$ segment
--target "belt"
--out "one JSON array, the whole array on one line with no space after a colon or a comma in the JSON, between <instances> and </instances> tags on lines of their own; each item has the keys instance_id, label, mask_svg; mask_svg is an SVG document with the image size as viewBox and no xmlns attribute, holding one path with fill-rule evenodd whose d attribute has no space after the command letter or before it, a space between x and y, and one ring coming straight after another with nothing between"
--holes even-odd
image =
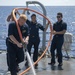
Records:
<instances>
[{"instance_id":1,"label":"belt","mask_svg":"<svg viewBox=\"0 0 75 75\"><path fill-rule=\"evenodd\" d=\"M57 35L53 36L56 38L63 38L63 36Z\"/></svg>"}]
</instances>

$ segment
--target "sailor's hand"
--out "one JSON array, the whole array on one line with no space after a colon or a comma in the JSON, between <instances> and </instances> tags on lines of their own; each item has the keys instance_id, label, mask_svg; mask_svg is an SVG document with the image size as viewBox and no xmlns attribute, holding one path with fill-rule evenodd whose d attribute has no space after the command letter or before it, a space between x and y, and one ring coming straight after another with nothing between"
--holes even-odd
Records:
<instances>
[{"instance_id":1,"label":"sailor's hand","mask_svg":"<svg viewBox=\"0 0 75 75\"><path fill-rule=\"evenodd\" d=\"M25 40L24 43L27 44L28 44L28 40Z\"/></svg>"},{"instance_id":2,"label":"sailor's hand","mask_svg":"<svg viewBox=\"0 0 75 75\"><path fill-rule=\"evenodd\" d=\"M28 40L25 38L23 38L23 42L26 44L28 44Z\"/></svg>"},{"instance_id":3,"label":"sailor's hand","mask_svg":"<svg viewBox=\"0 0 75 75\"><path fill-rule=\"evenodd\" d=\"M55 34L56 34L56 31L53 31L50 33Z\"/></svg>"},{"instance_id":4,"label":"sailor's hand","mask_svg":"<svg viewBox=\"0 0 75 75\"><path fill-rule=\"evenodd\" d=\"M21 48L23 47L22 44L22 43L18 43L17 45L20 49Z\"/></svg>"},{"instance_id":5,"label":"sailor's hand","mask_svg":"<svg viewBox=\"0 0 75 75\"><path fill-rule=\"evenodd\" d=\"M16 12L18 9L18 8L14 8Z\"/></svg>"}]
</instances>

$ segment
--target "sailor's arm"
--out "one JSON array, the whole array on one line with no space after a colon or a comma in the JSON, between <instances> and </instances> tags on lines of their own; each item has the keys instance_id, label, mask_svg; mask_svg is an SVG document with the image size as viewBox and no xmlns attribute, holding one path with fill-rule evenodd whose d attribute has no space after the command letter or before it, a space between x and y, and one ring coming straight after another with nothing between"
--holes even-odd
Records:
<instances>
[{"instance_id":1,"label":"sailor's arm","mask_svg":"<svg viewBox=\"0 0 75 75\"><path fill-rule=\"evenodd\" d=\"M65 34L66 30L65 30L58 32L57 32L53 30L52 33L53 34Z\"/></svg>"},{"instance_id":2,"label":"sailor's arm","mask_svg":"<svg viewBox=\"0 0 75 75\"><path fill-rule=\"evenodd\" d=\"M7 18L7 22L9 22L11 18L11 13Z\"/></svg>"},{"instance_id":3,"label":"sailor's arm","mask_svg":"<svg viewBox=\"0 0 75 75\"><path fill-rule=\"evenodd\" d=\"M23 39L24 43L28 44L29 38L30 33L29 26L27 26L26 33L24 36L25 36Z\"/></svg>"},{"instance_id":4,"label":"sailor's arm","mask_svg":"<svg viewBox=\"0 0 75 75\"><path fill-rule=\"evenodd\" d=\"M28 41L29 40L29 36L27 36L25 40Z\"/></svg>"},{"instance_id":5,"label":"sailor's arm","mask_svg":"<svg viewBox=\"0 0 75 75\"><path fill-rule=\"evenodd\" d=\"M24 40L23 38L23 42L27 44L28 44L29 38L29 36L27 36Z\"/></svg>"},{"instance_id":6,"label":"sailor's arm","mask_svg":"<svg viewBox=\"0 0 75 75\"><path fill-rule=\"evenodd\" d=\"M60 34L58 35L63 34L65 34L67 29L67 25L68 24L64 23L62 29L63 27L63 30L58 32L59 31L55 31L54 26L53 29L52 34Z\"/></svg>"},{"instance_id":7,"label":"sailor's arm","mask_svg":"<svg viewBox=\"0 0 75 75\"><path fill-rule=\"evenodd\" d=\"M11 23L12 24L9 24L8 32L8 36L12 42L18 46L18 47L22 47L22 44L18 42L16 38L14 36L14 30L15 24Z\"/></svg>"},{"instance_id":8,"label":"sailor's arm","mask_svg":"<svg viewBox=\"0 0 75 75\"><path fill-rule=\"evenodd\" d=\"M13 43L17 45L17 46L21 48L22 46L22 44L18 42L14 36L12 35L9 36L9 37L12 41Z\"/></svg>"}]
</instances>

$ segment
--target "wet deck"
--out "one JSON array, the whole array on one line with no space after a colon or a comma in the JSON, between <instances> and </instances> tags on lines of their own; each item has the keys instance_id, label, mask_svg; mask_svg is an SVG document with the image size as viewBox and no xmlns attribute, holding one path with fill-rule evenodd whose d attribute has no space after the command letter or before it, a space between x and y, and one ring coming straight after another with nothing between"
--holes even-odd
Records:
<instances>
[{"instance_id":1,"label":"wet deck","mask_svg":"<svg viewBox=\"0 0 75 75\"><path fill-rule=\"evenodd\" d=\"M57 63L56 64L55 70L52 69L50 65L48 65L48 63L50 60L51 59L46 57L44 58L38 63L39 65L38 64L38 69L36 69L36 74L39 75L75 75L75 59L71 59L67 60L63 59L64 60L63 63L63 70L58 70ZM11 74L6 74L7 70L6 57L6 53L4 52L0 54L0 75L9 75ZM23 61L20 65L20 67L22 70L20 72L24 70L25 66L24 68L24 63ZM28 71L25 75L33 75L32 71L30 71L32 70Z\"/></svg>"}]
</instances>

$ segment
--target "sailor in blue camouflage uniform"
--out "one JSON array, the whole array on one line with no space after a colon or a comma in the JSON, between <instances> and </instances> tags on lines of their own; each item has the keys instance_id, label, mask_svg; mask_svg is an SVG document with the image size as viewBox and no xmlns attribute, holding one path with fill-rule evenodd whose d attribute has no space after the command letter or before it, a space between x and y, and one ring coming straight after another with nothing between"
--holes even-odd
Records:
<instances>
[{"instance_id":1,"label":"sailor in blue camouflage uniform","mask_svg":"<svg viewBox=\"0 0 75 75\"><path fill-rule=\"evenodd\" d=\"M54 35L52 40L51 47L50 52L51 50L51 63L48 64L53 65L55 64L55 48L57 50L57 54L58 62L59 63L58 66L62 66L63 63L62 58L62 47L64 40L64 35L67 29L67 24L62 20L63 16L62 13L58 12L60 13L57 13L57 22L55 24L54 22L52 34Z\"/></svg>"}]
</instances>

